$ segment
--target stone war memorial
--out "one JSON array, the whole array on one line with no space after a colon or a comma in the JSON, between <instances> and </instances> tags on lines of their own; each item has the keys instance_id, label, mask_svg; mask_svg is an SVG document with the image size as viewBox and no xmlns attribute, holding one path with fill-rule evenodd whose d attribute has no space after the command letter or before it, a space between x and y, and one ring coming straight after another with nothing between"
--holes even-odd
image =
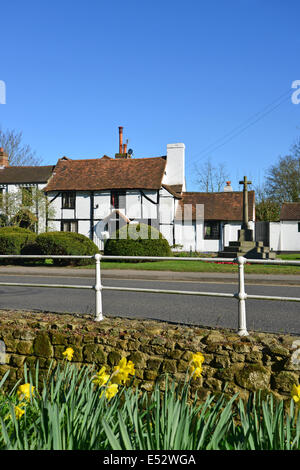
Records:
<instances>
[{"instance_id":1,"label":"stone war memorial","mask_svg":"<svg viewBox=\"0 0 300 470\"><path fill-rule=\"evenodd\" d=\"M276 254L269 247L265 246L262 241L255 241L254 236L254 231L250 229L248 215L248 184L252 184L252 182L247 180L245 175L244 179L238 183L243 185L243 222L241 228L238 232L238 241L230 241L229 246L225 246L223 251L218 253L218 257L235 258L239 256L242 256L246 258L259 259L276 259Z\"/></svg>"}]
</instances>

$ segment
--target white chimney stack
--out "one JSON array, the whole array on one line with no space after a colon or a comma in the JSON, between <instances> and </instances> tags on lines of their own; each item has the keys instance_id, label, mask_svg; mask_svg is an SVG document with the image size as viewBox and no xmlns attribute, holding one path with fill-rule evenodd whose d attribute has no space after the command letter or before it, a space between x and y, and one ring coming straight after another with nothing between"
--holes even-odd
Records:
<instances>
[{"instance_id":1,"label":"white chimney stack","mask_svg":"<svg viewBox=\"0 0 300 470\"><path fill-rule=\"evenodd\" d=\"M163 183L167 185L183 185L183 190L185 190L185 144L181 143L176 143L172 144L167 144L167 161Z\"/></svg>"}]
</instances>

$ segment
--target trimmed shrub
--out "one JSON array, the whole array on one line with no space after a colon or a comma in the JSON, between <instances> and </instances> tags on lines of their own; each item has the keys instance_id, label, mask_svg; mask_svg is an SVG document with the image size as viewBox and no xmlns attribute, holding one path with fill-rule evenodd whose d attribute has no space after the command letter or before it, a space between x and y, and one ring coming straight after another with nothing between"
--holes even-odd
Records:
<instances>
[{"instance_id":1,"label":"trimmed shrub","mask_svg":"<svg viewBox=\"0 0 300 470\"><path fill-rule=\"evenodd\" d=\"M0 227L0 254L14 255L18 255L22 253L22 249L29 243L33 243L36 238L36 234L30 230L16 226L10 226L6 227Z\"/></svg>"},{"instance_id":2,"label":"trimmed shrub","mask_svg":"<svg viewBox=\"0 0 300 470\"><path fill-rule=\"evenodd\" d=\"M34 243L24 247L23 254L34 254L49 255L49 259L53 255L86 255L91 256L99 252L98 248L90 239L83 235L73 232L46 232L48 233L43 233L37 236ZM71 265L82 265L91 264L91 259L53 259L53 264L62 266Z\"/></svg>"},{"instance_id":3,"label":"trimmed shrub","mask_svg":"<svg viewBox=\"0 0 300 470\"><path fill-rule=\"evenodd\" d=\"M125 256L171 256L171 250L168 242L158 230L146 224L127 224L127 225L116 231L110 239L106 240L104 248L104 255Z\"/></svg>"}]
</instances>

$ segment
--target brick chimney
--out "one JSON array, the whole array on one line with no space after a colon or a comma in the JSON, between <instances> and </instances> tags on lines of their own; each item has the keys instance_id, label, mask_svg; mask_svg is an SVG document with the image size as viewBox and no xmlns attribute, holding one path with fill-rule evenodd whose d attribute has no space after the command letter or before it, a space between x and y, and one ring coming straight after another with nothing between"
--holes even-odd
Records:
<instances>
[{"instance_id":1,"label":"brick chimney","mask_svg":"<svg viewBox=\"0 0 300 470\"><path fill-rule=\"evenodd\" d=\"M127 140L125 144L123 144L123 127L121 126L119 126L119 153L117 153L115 154L115 158L121 159L119 158L125 159L130 158L130 156L127 152Z\"/></svg>"},{"instance_id":2,"label":"brick chimney","mask_svg":"<svg viewBox=\"0 0 300 470\"><path fill-rule=\"evenodd\" d=\"M9 166L8 158L8 154L6 153L2 147L0 147L0 168L4 168Z\"/></svg>"}]
</instances>

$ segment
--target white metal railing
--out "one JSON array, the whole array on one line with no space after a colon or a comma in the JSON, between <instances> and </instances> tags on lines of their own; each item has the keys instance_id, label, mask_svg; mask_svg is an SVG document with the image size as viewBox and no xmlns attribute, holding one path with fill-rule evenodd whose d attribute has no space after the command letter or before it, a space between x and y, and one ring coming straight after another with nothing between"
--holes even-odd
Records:
<instances>
[{"instance_id":1,"label":"white metal railing","mask_svg":"<svg viewBox=\"0 0 300 470\"><path fill-rule=\"evenodd\" d=\"M247 336L248 334L246 323L246 299L300 302L300 298L259 295L250 295L245 292L245 282L244 267L245 263L256 264L279 265L296 265L300 267L300 261L286 260L269 260L247 259L243 257L233 258L212 258L190 257L158 257L136 256L114 256L97 254L93 256L41 255L0 255L0 259L7 258L18 259L16 258L27 259L88 259L95 260L95 286L75 285L49 284L24 283L0 282L0 286L15 286L56 288L79 289L92 289L95 293L95 321L101 321L104 319L102 305L102 290L110 290L132 292L142 292L149 293L216 297L231 298L236 298L238 301L238 327L237 334L241 336ZM233 262L238 264L238 293L225 293L173 290L139 288L135 287L131 288L123 287L103 286L101 280L101 260L135 260L156 261L160 260L193 261L204 261L213 263L218 262Z\"/></svg>"}]
</instances>

